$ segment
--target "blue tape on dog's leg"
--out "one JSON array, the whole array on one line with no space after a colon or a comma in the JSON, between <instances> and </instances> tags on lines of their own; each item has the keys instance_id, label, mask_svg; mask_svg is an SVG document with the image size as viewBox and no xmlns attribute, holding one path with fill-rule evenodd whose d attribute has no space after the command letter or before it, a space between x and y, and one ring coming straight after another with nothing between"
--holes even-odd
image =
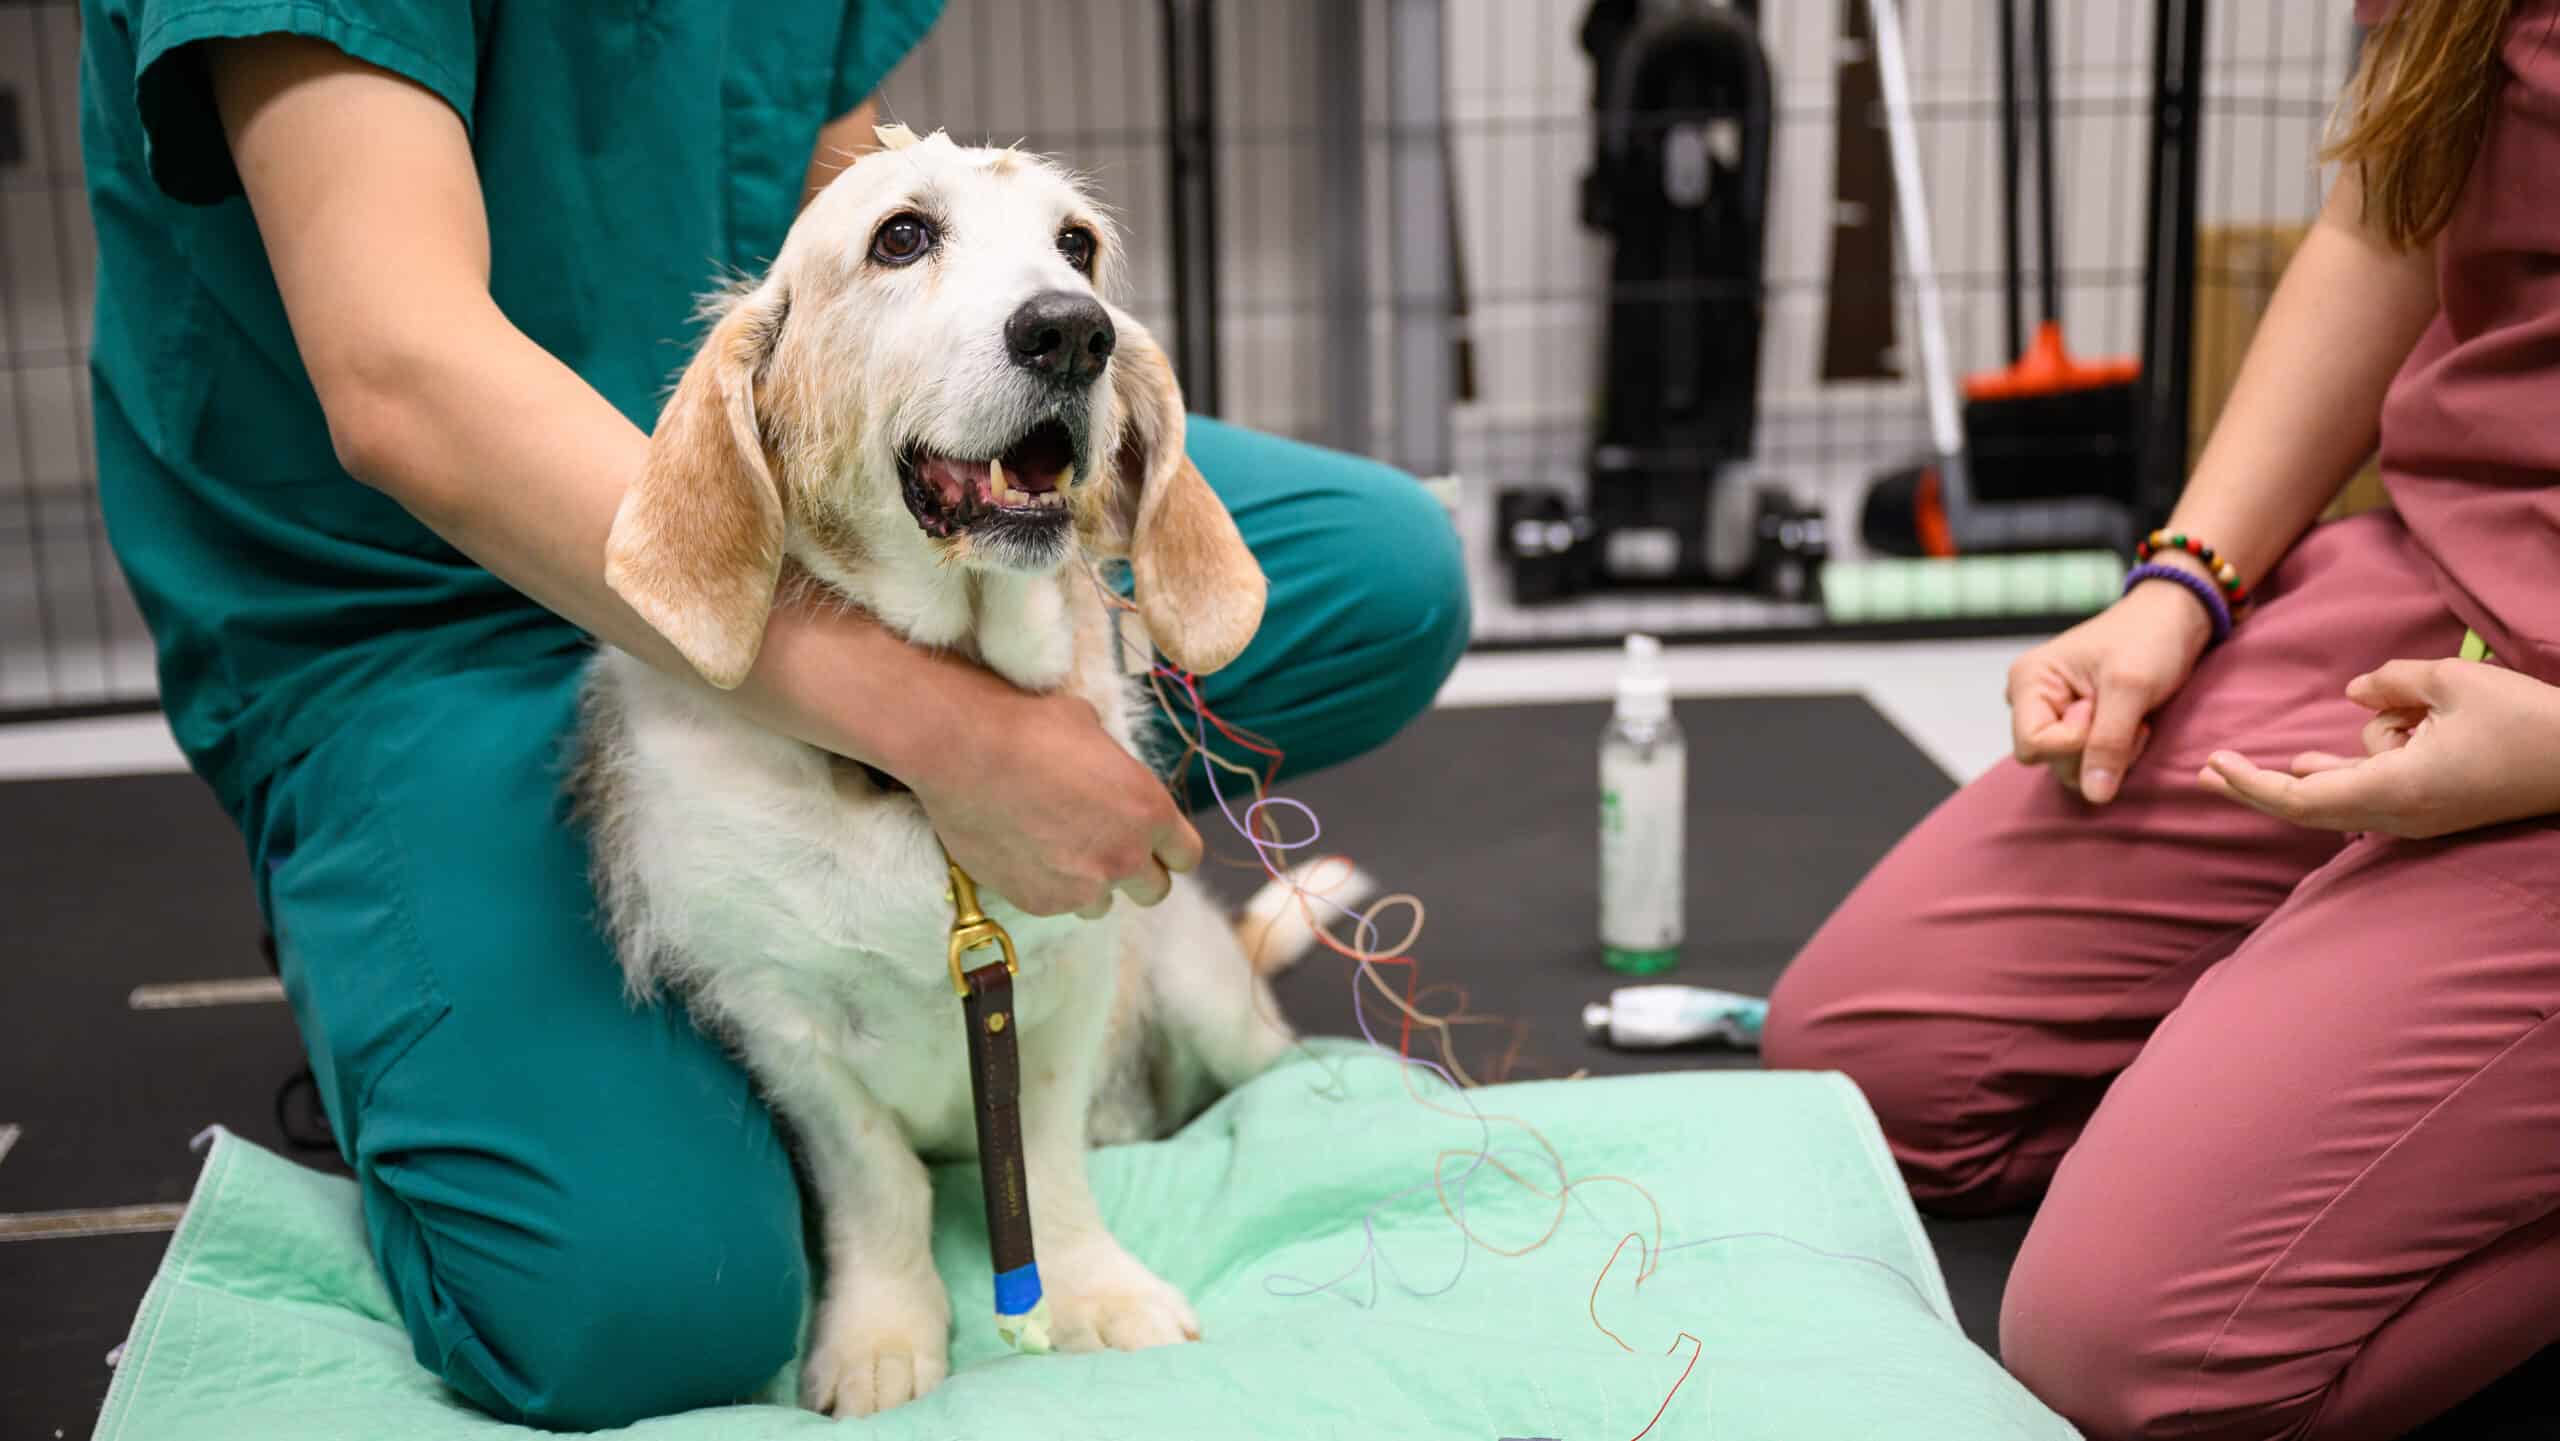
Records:
<instances>
[{"instance_id":1,"label":"blue tape on dog's leg","mask_svg":"<svg viewBox=\"0 0 2560 1441\"><path fill-rule=\"evenodd\" d=\"M1036 1262L994 1275L994 1294L997 1313L1007 1315L1024 1315L1029 1313L1042 1297L1042 1289Z\"/></svg>"},{"instance_id":2,"label":"blue tape on dog's leg","mask_svg":"<svg viewBox=\"0 0 2560 1441\"><path fill-rule=\"evenodd\" d=\"M1036 1262L997 1274L994 1279L995 1322L999 1336L1018 1352L1035 1353L1049 1352L1048 1317Z\"/></svg>"}]
</instances>

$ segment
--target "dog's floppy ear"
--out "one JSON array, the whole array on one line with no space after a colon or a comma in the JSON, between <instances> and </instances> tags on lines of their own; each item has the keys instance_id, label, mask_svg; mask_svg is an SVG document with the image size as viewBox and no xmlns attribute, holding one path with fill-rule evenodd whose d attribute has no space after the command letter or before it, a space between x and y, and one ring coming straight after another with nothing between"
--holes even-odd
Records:
<instances>
[{"instance_id":1,"label":"dog's floppy ear","mask_svg":"<svg viewBox=\"0 0 2560 1441\"><path fill-rule=\"evenodd\" d=\"M732 304L689 365L655 427L645 468L620 504L607 544L606 579L611 588L675 646L706 681L725 690L740 684L756 659L777 584L785 537L782 497L767 454L757 407L758 380L779 333L787 304L781 288L769 283Z\"/></svg>"},{"instance_id":2,"label":"dog's floppy ear","mask_svg":"<svg viewBox=\"0 0 2560 1441\"><path fill-rule=\"evenodd\" d=\"M1185 454L1185 410L1169 360L1136 321L1114 310L1118 341L1109 369L1123 423L1122 437L1104 488L1110 511L1103 524L1105 552L1123 551L1131 561L1137 604L1157 649L1179 667L1195 674L1211 674L1236 659L1259 629L1267 592L1266 579L1226 510Z\"/></svg>"}]
</instances>

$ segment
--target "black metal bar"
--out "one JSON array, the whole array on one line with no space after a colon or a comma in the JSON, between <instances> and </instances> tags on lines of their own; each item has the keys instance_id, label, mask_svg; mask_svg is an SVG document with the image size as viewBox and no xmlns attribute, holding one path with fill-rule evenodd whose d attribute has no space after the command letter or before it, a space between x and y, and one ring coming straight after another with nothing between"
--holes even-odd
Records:
<instances>
[{"instance_id":1,"label":"black metal bar","mask_svg":"<svg viewBox=\"0 0 2560 1441\"><path fill-rule=\"evenodd\" d=\"M1453 459L1452 413L1456 396L1451 299L1452 278L1445 208L1448 193L1445 103L1445 0L1387 0L1388 217L1390 281L1395 298L1392 348L1393 404L1387 458L1420 476L1446 475Z\"/></svg>"},{"instance_id":2,"label":"black metal bar","mask_svg":"<svg viewBox=\"0 0 2560 1441\"><path fill-rule=\"evenodd\" d=\"M2143 511L2136 523L2147 526L2167 517L2183 485L2189 443L2197 216L2206 0L2156 0L2148 238L2146 244L2140 472L2137 491Z\"/></svg>"},{"instance_id":3,"label":"black metal bar","mask_svg":"<svg viewBox=\"0 0 2560 1441\"><path fill-rule=\"evenodd\" d=\"M2049 0L2030 0L2029 25L2035 130L2039 219L2038 252L2042 320L2058 325L2060 318L2060 267L2054 154L2055 134L2052 94L2053 76L2049 36Z\"/></svg>"},{"instance_id":4,"label":"black metal bar","mask_svg":"<svg viewBox=\"0 0 2560 1441\"><path fill-rule=\"evenodd\" d=\"M19 95L15 89L0 88L0 168L13 168L23 163L26 157L25 130L20 117Z\"/></svg>"},{"instance_id":5,"label":"black metal bar","mask_svg":"<svg viewBox=\"0 0 2560 1441\"><path fill-rule=\"evenodd\" d=\"M1171 279L1175 320L1174 361L1189 409L1206 415L1219 412L1218 261L1216 189L1213 0L1162 0L1170 176Z\"/></svg>"},{"instance_id":6,"label":"black metal bar","mask_svg":"<svg viewBox=\"0 0 2560 1441\"><path fill-rule=\"evenodd\" d=\"M1315 219L1323 295L1324 346L1316 380L1322 396L1321 419L1325 443L1354 455L1371 453L1374 394L1368 214L1369 137L1366 119L1365 8L1360 0L1315 0L1311 19L1316 52L1317 106L1325 127L1317 146L1319 210Z\"/></svg>"},{"instance_id":7,"label":"black metal bar","mask_svg":"<svg viewBox=\"0 0 2560 1441\"><path fill-rule=\"evenodd\" d=\"M2000 64L1998 70L2003 199L2003 256L2005 279L2007 357L2017 359L2024 351L2022 222L2021 207L2022 163L2017 75L2018 63L2015 17L2016 0L1995 0Z\"/></svg>"},{"instance_id":8,"label":"black metal bar","mask_svg":"<svg viewBox=\"0 0 2560 1441\"><path fill-rule=\"evenodd\" d=\"M89 702L0 707L0 731L12 726L159 714L162 707L156 699L119 699Z\"/></svg>"}]
</instances>

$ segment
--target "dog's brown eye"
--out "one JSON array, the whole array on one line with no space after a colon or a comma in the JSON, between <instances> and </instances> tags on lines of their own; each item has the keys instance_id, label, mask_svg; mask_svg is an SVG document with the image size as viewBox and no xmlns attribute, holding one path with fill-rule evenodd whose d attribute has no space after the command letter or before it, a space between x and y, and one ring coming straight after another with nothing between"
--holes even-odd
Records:
<instances>
[{"instance_id":1,"label":"dog's brown eye","mask_svg":"<svg viewBox=\"0 0 2560 1441\"><path fill-rule=\"evenodd\" d=\"M1081 226L1071 226L1061 231L1056 242L1060 253L1074 269L1085 274L1091 274L1097 251L1097 240L1091 231Z\"/></svg>"},{"instance_id":2,"label":"dog's brown eye","mask_svg":"<svg viewBox=\"0 0 2560 1441\"><path fill-rule=\"evenodd\" d=\"M900 213L884 221L875 234L871 249L872 259L890 265L906 265L921 257L931 248L936 235L928 221L912 213Z\"/></svg>"}]
</instances>

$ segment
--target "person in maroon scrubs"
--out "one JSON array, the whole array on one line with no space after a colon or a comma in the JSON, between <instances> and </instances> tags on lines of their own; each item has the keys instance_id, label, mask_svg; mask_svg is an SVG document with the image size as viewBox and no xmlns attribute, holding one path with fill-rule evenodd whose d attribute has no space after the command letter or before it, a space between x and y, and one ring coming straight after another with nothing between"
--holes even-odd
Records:
<instances>
[{"instance_id":1,"label":"person in maroon scrubs","mask_svg":"<svg viewBox=\"0 0 2560 1441\"><path fill-rule=\"evenodd\" d=\"M1890 854L1796 959L1775 993L1764 1042L1770 1065L1846 1071L1874 1104L1918 1201L1950 1214L2042 1203L2003 1301L2002 1358L2034 1391L2093 1438L2388 1438L2437 1415L2560 1336L2560 572L2560 0L2356 0L2370 34L2335 152L2340 178L2284 279L2172 521L2116 606L2020 659L2009 677L2016 757L1963 789ZM2392 509L2316 527L2311 523L2376 446Z\"/></svg>"}]
</instances>

